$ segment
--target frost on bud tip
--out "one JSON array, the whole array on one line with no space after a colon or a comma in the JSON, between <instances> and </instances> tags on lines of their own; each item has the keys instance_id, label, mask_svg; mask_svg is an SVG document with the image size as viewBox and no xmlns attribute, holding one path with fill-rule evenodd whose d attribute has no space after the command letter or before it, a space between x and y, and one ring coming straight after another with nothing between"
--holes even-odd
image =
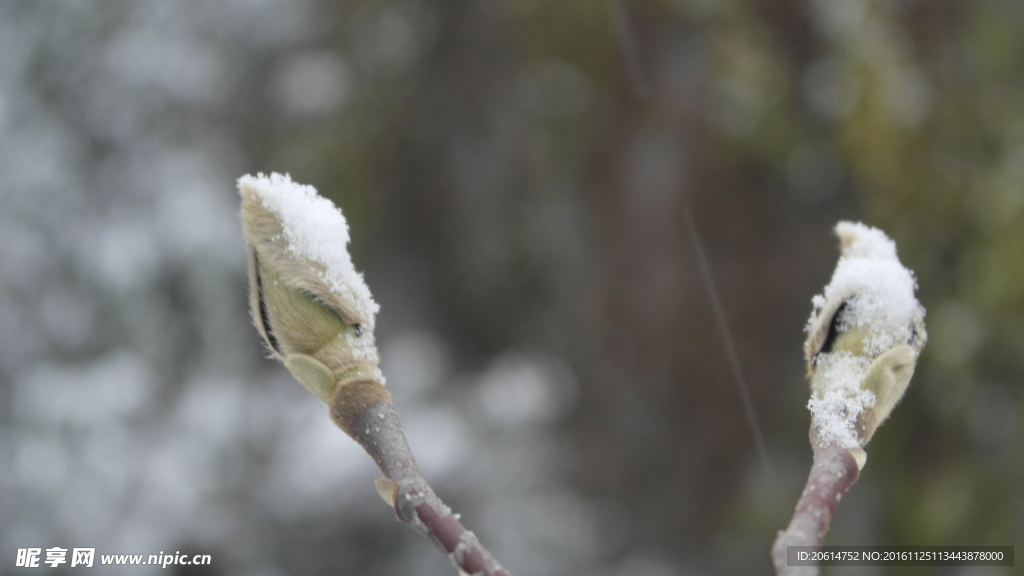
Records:
<instances>
[{"instance_id":1,"label":"frost on bud tip","mask_svg":"<svg viewBox=\"0 0 1024 576\"><path fill-rule=\"evenodd\" d=\"M859 223L841 222L835 228L840 241L841 256L831 280L822 294L813 298L814 308L807 325L808 338L803 347L813 390L808 406L812 413L812 438L816 445L835 444L846 449L858 449L864 446L902 397L913 374L918 356L927 338L924 323L925 310L915 297L916 281L912 272L901 265L897 256L895 243L880 230Z\"/></svg>"},{"instance_id":2,"label":"frost on bud tip","mask_svg":"<svg viewBox=\"0 0 1024 576\"><path fill-rule=\"evenodd\" d=\"M347 224L341 212L328 200L319 196L313 188L295 183L288 176L274 173L270 175L244 176L238 180L243 224L248 251L251 313L255 324L272 355L282 361L295 378L320 399L329 404L339 386L353 382L370 380L382 383L373 333L377 307L361 275L354 268L347 250L349 240Z\"/></svg>"}]
</instances>

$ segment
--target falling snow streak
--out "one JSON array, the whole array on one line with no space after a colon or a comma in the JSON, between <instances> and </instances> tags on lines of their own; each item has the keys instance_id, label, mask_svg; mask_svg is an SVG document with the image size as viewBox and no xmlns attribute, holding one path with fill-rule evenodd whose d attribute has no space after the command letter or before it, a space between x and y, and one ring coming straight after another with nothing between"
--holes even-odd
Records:
<instances>
[{"instance_id":1,"label":"falling snow streak","mask_svg":"<svg viewBox=\"0 0 1024 576\"><path fill-rule=\"evenodd\" d=\"M746 418L751 428L759 456L765 469L770 471L772 467L760 427L746 381L711 271L699 234L688 205L684 202L682 207L687 229L697 255L702 278L711 300L718 327L724 343L736 386L740 395ZM633 91L640 97L649 96L650 90L643 73L631 24L625 11L619 0L608 0L610 15L612 19L621 56L625 64Z\"/></svg>"},{"instance_id":2,"label":"falling snow streak","mask_svg":"<svg viewBox=\"0 0 1024 576\"><path fill-rule=\"evenodd\" d=\"M633 91L640 97L646 97L651 93L648 84L643 72L635 42L633 29L625 9L618 0L608 0L609 8L615 31L617 43L628 73Z\"/></svg>"},{"instance_id":3,"label":"falling snow streak","mask_svg":"<svg viewBox=\"0 0 1024 576\"><path fill-rule=\"evenodd\" d=\"M713 310L726 350L736 386L739 392L747 420L751 428L759 456L765 469L771 471L771 465L770 460L746 381L719 296L700 236L691 212L687 203L683 202L682 209L687 229L697 257L702 278L711 300Z\"/></svg>"}]
</instances>

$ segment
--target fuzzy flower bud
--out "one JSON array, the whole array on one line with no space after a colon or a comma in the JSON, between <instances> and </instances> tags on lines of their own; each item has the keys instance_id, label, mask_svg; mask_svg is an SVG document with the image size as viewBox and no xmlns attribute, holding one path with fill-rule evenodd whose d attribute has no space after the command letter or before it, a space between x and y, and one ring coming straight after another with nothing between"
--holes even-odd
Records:
<instances>
[{"instance_id":1,"label":"fuzzy flower bud","mask_svg":"<svg viewBox=\"0 0 1024 576\"><path fill-rule=\"evenodd\" d=\"M377 366L379 359L373 336L377 307L361 275L354 268L347 250L349 240L348 227L343 215L330 201L319 196L313 187L296 184L288 176L275 173L270 175L244 176L237 181L242 204L241 212L248 249L251 312L254 322L272 356L282 361L294 377L316 396L333 407L339 390L352 383L377 383L371 389L379 388L384 380ZM385 398L388 394L382 390L371 395L376 399Z\"/></svg>"},{"instance_id":2,"label":"fuzzy flower bud","mask_svg":"<svg viewBox=\"0 0 1024 576\"><path fill-rule=\"evenodd\" d=\"M807 326L808 338L804 346L812 388L812 396L808 406L812 413L811 440L818 446L833 444L852 450L863 448L902 397L914 372L918 355L927 338L924 325L924 309L915 298L916 281L912 272L901 265L897 257L895 243L879 230L859 223L841 222L835 228L841 242L841 255L832 279L822 294L813 298L814 309Z\"/></svg>"}]
</instances>

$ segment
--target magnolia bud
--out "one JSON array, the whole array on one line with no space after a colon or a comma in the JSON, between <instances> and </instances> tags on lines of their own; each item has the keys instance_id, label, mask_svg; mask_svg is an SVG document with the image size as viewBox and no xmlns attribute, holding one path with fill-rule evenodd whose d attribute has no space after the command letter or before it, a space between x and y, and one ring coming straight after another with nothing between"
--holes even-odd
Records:
<instances>
[{"instance_id":1,"label":"magnolia bud","mask_svg":"<svg viewBox=\"0 0 1024 576\"><path fill-rule=\"evenodd\" d=\"M382 389L383 377L377 365L379 360L373 333L377 307L361 275L355 271L347 251L348 227L343 215L330 201L319 196L312 187L295 184L289 177L274 173L269 176L244 176L237 181L242 203L241 215L248 248L251 311L254 322L272 356L282 361L291 374L313 394L332 407L332 412L361 412L363 404L389 400L389 395ZM351 390L357 390L358 405L352 405Z\"/></svg>"},{"instance_id":2,"label":"magnolia bud","mask_svg":"<svg viewBox=\"0 0 1024 576\"><path fill-rule=\"evenodd\" d=\"M814 310L808 323L808 338L804 346L812 388L812 396L809 405L813 418L811 434L816 445L835 444L848 449L859 449L866 445L879 425L886 419L903 395L913 374L918 355L927 338L924 326L924 309L914 296L916 282L912 272L901 265L896 255L896 244L879 230L858 223L840 222L835 229L841 240L841 256L832 279L823 294L814 298Z\"/></svg>"}]
</instances>

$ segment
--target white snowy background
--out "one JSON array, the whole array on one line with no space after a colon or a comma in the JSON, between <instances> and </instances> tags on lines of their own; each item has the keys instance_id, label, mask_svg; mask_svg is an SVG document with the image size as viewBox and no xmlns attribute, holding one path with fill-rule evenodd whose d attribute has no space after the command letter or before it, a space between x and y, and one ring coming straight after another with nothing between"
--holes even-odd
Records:
<instances>
[{"instance_id":1,"label":"white snowy background","mask_svg":"<svg viewBox=\"0 0 1024 576\"><path fill-rule=\"evenodd\" d=\"M18 547L95 547L98 554L211 553L213 566L188 572L210 574L443 574L451 571L442 555L397 522L373 490L376 469L368 457L330 422L323 408L275 363L264 359L246 308L245 260L234 181L252 167L243 139L252 128L236 124L321 116L343 106L353 91L351 65L339 54L303 45L324 33L313 3L273 1L199 4L171 2L3 3L0 8L0 346L2 429L0 444L0 572L12 571ZM576 378L563 359L543 351L509 350L476 371L454 372L447 343L428 326L408 324L384 311L386 326L378 335L384 369L421 467L443 495L466 513L466 522L524 574L558 573L595 554L594 508L560 479L558 433L549 429L574 402ZM257 118L235 109L237 97L254 86L264 92L275 118ZM124 574L168 573L158 567L128 567ZM467 381L456 395L440 387L454 378ZM336 542L325 537L339 531L350 538ZM381 52L385 64L404 56ZM556 550L543 544L551 536L561 543Z\"/></svg>"}]
</instances>

